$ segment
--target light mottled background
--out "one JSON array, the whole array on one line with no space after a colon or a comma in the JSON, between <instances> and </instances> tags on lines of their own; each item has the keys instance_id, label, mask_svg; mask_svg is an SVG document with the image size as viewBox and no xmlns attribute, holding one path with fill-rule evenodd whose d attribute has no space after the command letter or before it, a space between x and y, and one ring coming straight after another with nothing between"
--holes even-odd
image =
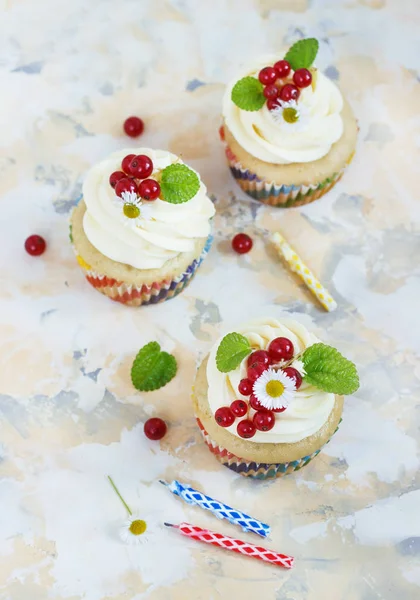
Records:
<instances>
[{"instance_id":1,"label":"light mottled background","mask_svg":"<svg viewBox=\"0 0 420 600\"><path fill-rule=\"evenodd\" d=\"M0 588L1 600L77 600L273 598L280 600L400 600L420 597L420 545L418 427L420 324L418 154L420 100L418 78L420 13L417 0L228 0L90 0L3 0L0 23L1 239L1 273ZM219 331L251 316L279 314L282 309L291 311L360 366L362 384L357 396L347 399L344 420L337 436L310 466L293 476L267 483L251 482L218 465L203 444L192 415L189 394L197 360L206 353ZM132 113L143 116L147 129L140 143L176 151L200 171L217 205L216 243L195 281L181 296L162 305L136 310L114 304L88 286L76 264L68 240L68 217L88 167L114 150L131 144L121 133L122 121ZM322 41L318 65L344 89L359 119L360 131L357 155L343 179L327 197L302 209L275 210L247 200L229 178L217 133L223 87L241 62L266 51L273 51L304 35L314 35ZM157 484L158 477L179 477L273 524L272 547L297 556L296 567L291 573L199 545L157 528L148 545L133 550L120 543L117 533L125 512L104 478L112 473L129 503L149 519L188 520L234 534L237 530L180 503ZM339 311L326 315L265 245L263 231L281 229L339 301ZM178 357L179 374L166 388L150 394L137 393L130 384L129 369L137 349L154 338ZM166 418L170 431L161 444L149 442L142 434L142 422L152 414ZM240 258L228 249L232 233L246 230L256 239L253 253ZM48 253L31 259L23 250L24 238L35 231L48 239Z\"/></svg>"}]
</instances>

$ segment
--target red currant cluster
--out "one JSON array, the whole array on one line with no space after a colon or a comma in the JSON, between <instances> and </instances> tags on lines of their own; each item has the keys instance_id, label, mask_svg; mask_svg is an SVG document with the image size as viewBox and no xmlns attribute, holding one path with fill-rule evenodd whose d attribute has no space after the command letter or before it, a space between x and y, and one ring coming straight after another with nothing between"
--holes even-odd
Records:
<instances>
[{"instance_id":1,"label":"red currant cluster","mask_svg":"<svg viewBox=\"0 0 420 600\"><path fill-rule=\"evenodd\" d=\"M138 155L130 154L123 159L121 165L122 170L113 172L110 176L109 181L112 188L114 188L117 196L122 197L123 192L132 192L140 196L143 200L150 201L156 200L159 197L161 190L159 183L154 179L149 178L153 171L154 166L152 161L147 155Z\"/></svg>"},{"instance_id":2,"label":"red currant cluster","mask_svg":"<svg viewBox=\"0 0 420 600\"><path fill-rule=\"evenodd\" d=\"M294 345L288 338L280 337L271 341L267 350L257 350L250 354L247 361L247 378L242 379L238 386L239 393L243 396L249 397L248 401L238 399L232 402L230 406L221 407L215 413L215 420L221 427L231 427L237 418L247 416L237 424L237 432L240 437L245 439L252 438L257 431L269 431L275 426L275 412L283 412L285 408L269 410L263 406L253 392L254 382L271 366L275 366L281 362L292 360L294 355ZM294 368L289 366L280 369L294 381L296 390L302 385L302 375ZM251 408L255 411L251 420L249 413Z\"/></svg>"},{"instance_id":3,"label":"red currant cluster","mask_svg":"<svg viewBox=\"0 0 420 600\"><path fill-rule=\"evenodd\" d=\"M272 66L267 66L260 70L258 77L259 81L264 85L263 93L267 101L267 106L269 110L279 107L278 101L288 102L292 100L297 101L300 94L300 89L308 87L312 81L312 76L310 71L305 68L298 69L291 76L291 66L287 60L280 60Z\"/></svg>"}]
</instances>

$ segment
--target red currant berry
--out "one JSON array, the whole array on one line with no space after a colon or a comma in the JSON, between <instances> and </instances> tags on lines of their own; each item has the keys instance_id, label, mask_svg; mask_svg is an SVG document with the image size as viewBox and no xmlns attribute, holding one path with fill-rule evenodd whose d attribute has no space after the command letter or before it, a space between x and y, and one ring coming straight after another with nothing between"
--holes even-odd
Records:
<instances>
[{"instance_id":1,"label":"red currant berry","mask_svg":"<svg viewBox=\"0 0 420 600\"><path fill-rule=\"evenodd\" d=\"M254 382L260 377L263 372L267 370L268 366L263 363L259 362L261 363L254 363L250 366L248 367L247 372L247 377L253 382Z\"/></svg>"},{"instance_id":2,"label":"red currant berry","mask_svg":"<svg viewBox=\"0 0 420 600\"><path fill-rule=\"evenodd\" d=\"M241 417L245 415L247 413L248 409L248 405L245 401L241 400L237 400L233 401L230 406L230 408L233 414L237 417Z\"/></svg>"},{"instance_id":3,"label":"red currant berry","mask_svg":"<svg viewBox=\"0 0 420 600\"><path fill-rule=\"evenodd\" d=\"M272 99L267 100L267 108L270 110L274 110L274 109L279 107L280 105L277 97L277 99L272 100Z\"/></svg>"},{"instance_id":4,"label":"red currant berry","mask_svg":"<svg viewBox=\"0 0 420 600\"><path fill-rule=\"evenodd\" d=\"M159 197L161 190L159 183L153 179L145 179L140 183L138 188L138 192L141 198L145 200L151 200L149 201L155 200Z\"/></svg>"},{"instance_id":5,"label":"red currant berry","mask_svg":"<svg viewBox=\"0 0 420 600\"><path fill-rule=\"evenodd\" d=\"M122 193L125 192L132 192L137 193L137 186L136 182L131 179L125 178L123 178L118 181L115 187L115 192L117 196L122 197Z\"/></svg>"},{"instance_id":6,"label":"red currant berry","mask_svg":"<svg viewBox=\"0 0 420 600\"><path fill-rule=\"evenodd\" d=\"M116 171L112 173L109 178L109 182L112 188L116 188L115 187L118 181L124 178L126 178L126 174L121 171Z\"/></svg>"},{"instance_id":7,"label":"red currant berry","mask_svg":"<svg viewBox=\"0 0 420 600\"><path fill-rule=\"evenodd\" d=\"M294 353L294 348L293 344L289 339L282 337L278 337L271 341L268 347L268 352L272 360L277 362L283 360L289 360L293 357Z\"/></svg>"},{"instance_id":8,"label":"red currant berry","mask_svg":"<svg viewBox=\"0 0 420 600\"><path fill-rule=\"evenodd\" d=\"M312 76L311 72L307 69L306 68L302 68L297 70L296 70L293 75L293 81L298 88L305 88L309 86L311 84L312 80Z\"/></svg>"},{"instance_id":9,"label":"red currant berry","mask_svg":"<svg viewBox=\"0 0 420 600\"><path fill-rule=\"evenodd\" d=\"M241 421L240 421L237 426L237 432L240 437L246 439L252 438L255 434L256 432L256 428L254 424L251 420L246 419Z\"/></svg>"},{"instance_id":10,"label":"red currant berry","mask_svg":"<svg viewBox=\"0 0 420 600\"><path fill-rule=\"evenodd\" d=\"M215 413L215 419L218 424L223 427L229 427L233 424L235 420L235 416L229 407L222 407L217 409Z\"/></svg>"},{"instance_id":11,"label":"red currant berry","mask_svg":"<svg viewBox=\"0 0 420 600\"><path fill-rule=\"evenodd\" d=\"M249 235L242 233L238 233L240 234L236 234L232 240L232 247L235 252L242 254L249 252L252 248L253 244L252 240Z\"/></svg>"},{"instance_id":12,"label":"red currant berry","mask_svg":"<svg viewBox=\"0 0 420 600\"><path fill-rule=\"evenodd\" d=\"M287 407L280 407L282 408L272 409L272 412L277 413L281 413L285 411Z\"/></svg>"},{"instance_id":13,"label":"red currant berry","mask_svg":"<svg viewBox=\"0 0 420 600\"><path fill-rule=\"evenodd\" d=\"M287 77L291 71L291 67L288 61L284 60L280 60L274 64L274 68L277 72L277 77L282 79Z\"/></svg>"},{"instance_id":14,"label":"red currant berry","mask_svg":"<svg viewBox=\"0 0 420 600\"><path fill-rule=\"evenodd\" d=\"M248 396L252 393L253 383L252 381L246 378L245 378L240 381L240 382L238 386L238 392L244 396Z\"/></svg>"},{"instance_id":15,"label":"red currant berry","mask_svg":"<svg viewBox=\"0 0 420 600\"><path fill-rule=\"evenodd\" d=\"M272 67L267 66L269 67L264 67L259 73L258 77L260 82L264 85L268 85L272 84L276 81L277 77L277 73L275 69Z\"/></svg>"},{"instance_id":16,"label":"red currant berry","mask_svg":"<svg viewBox=\"0 0 420 600\"><path fill-rule=\"evenodd\" d=\"M302 383L303 379L301 374L295 368L291 367L287 367L281 370L290 378L294 380L296 388L296 390L299 389Z\"/></svg>"},{"instance_id":17,"label":"red currant berry","mask_svg":"<svg viewBox=\"0 0 420 600\"><path fill-rule=\"evenodd\" d=\"M272 411L269 411L259 411L255 413L253 418L253 422L256 428L260 431L269 431L274 427L275 423L275 417Z\"/></svg>"},{"instance_id":18,"label":"red currant berry","mask_svg":"<svg viewBox=\"0 0 420 600\"><path fill-rule=\"evenodd\" d=\"M137 137L141 135L144 129L144 123L139 117L133 116L126 119L124 123L124 130L127 135L131 137Z\"/></svg>"},{"instance_id":19,"label":"red currant berry","mask_svg":"<svg viewBox=\"0 0 420 600\"><path fill-rule=\"evenodd\" d=\"M26 252L32 256L37 256L42 255L45 251L46 247L46 243L44 239L40 236L35 234L30 236L26 240L24 245Z\"/></svg>"},{"instance_id":20,"label":"red currant berry","mask_svg":"<svg viewBox=\"0 0 420 600\"><path fill-rule=\"evenodd\" d=\"M265 98L273 100L277 98L279 95L280 90L279 89L276 85L272 84L264 87L263 92Z\"/></svg>"},{"instance_id":21,"label":"red currant berry","mask_svg":"<svg viewBox=\"0 0 420 600\"><path fill-rule=\"evenodd\" d=\"M291 84L287 84L281 88L279 96L282 101L287 102L298 99L300 94L299 90L295 85Z\"/></svg>"},{"instance_id":22,"label":"red currant berry","mask_svg":"<svg viewBox=\"0 0 420 600\"><path fill-rule=\"evenodd\" d=\"M144 433L148 439L153 440L158 440L162 439L165 435L167 431L167 426L165 422L160 418L149 418L144 424Z\"/></svg>"},{"instance_id":23,"label":"red currant berry","mask_svg":"<svg viewBox=\"0 0 420 600\"><path fill-rule=\"evenodd\" d=\"M253 394L252 393L249 399L250 405L254 410L259 411L263 411L267 410L260 402L258 398Z\"/></svg>"},{"instance_id":24,"label":"red currant berry","mask_svg":"<svg viewBox=\"0 0 420 600\"><path fill-rule=\"evenodd\" d=\"M145 179L151 175L153 171L153 162L148 156L144 155L136 155L132 160L130 164L130 171L133 176L139 179Z\"/></svg>"},{"instance_id":25,"label":"red currant berry","mask_svg":"<svg viewBox=\"0 0 420 600\"><path fill-rule=\"evenodd\" d=\"M134 154L128 154L122 161L121 166L123 171L127 174L131 175L130 166L130 165L132 161L135 156Z\"/></svg>"},{"instance_id":26,"label":"red currant berry","mask_svg":"<svg viewBox=\"0 0 420 600\"><path fill-rule=\"evenodd\" d=\"M267 351L263 350L259 350L252 352L249 356L247 361L247 365L250 366L254 364L255 363L261 363L268 366L272 363L271 359Z\"/></svg>"}]
</instances>

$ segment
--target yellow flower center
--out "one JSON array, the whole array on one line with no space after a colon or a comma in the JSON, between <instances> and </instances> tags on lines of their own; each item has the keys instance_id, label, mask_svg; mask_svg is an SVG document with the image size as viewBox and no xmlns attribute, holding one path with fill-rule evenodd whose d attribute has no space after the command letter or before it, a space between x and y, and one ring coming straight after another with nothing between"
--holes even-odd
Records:
<instances>
[{"instance_id":1,"label":"yellow flower center","mask_svg":"<svg viewBox=\"0 0 420 600\"><path fill-rule=\"evenodd\" d=\"M281 396L283 394L284 390L285 389L283 384L279 381L275 380L270 380L266 385L266 392L269 396L273 398L277 398Z\"/></svg>"},{"instance_id":2,"label":"yellow flower center","mask_svg":"<svg viewBox=\"0 0 420 600\"><path fill-rule=\"evenodd\" d=\"M125 203L123 207L123 212L125 216L131 219L137 218L140 214L140 210L136 205L128 203Z\"/></svg>"},{"instance_id":3,"label":"yellow flower center","mask_svg":"<svg viewBox=\"0 0 420 600\"><path fill-rule=\"evenodd\" d=\"M284 119L287 123L293 123L297 122L299 118L299 114L297 110L296 109L291 107L288 107L284 109L282 114Z\"/></svg>"},{"instance_id":4,"label":"yellow flower center","mask_svg":"<svg viewBox=\"0 0 420 600\"><path fill-rule=\"evenodd\" d=\"M143 520L134 520L130 525L129 530L132 534L137 536L142 534L146 532L147 526L146 522Z\"/></svg>"}]
</instances>

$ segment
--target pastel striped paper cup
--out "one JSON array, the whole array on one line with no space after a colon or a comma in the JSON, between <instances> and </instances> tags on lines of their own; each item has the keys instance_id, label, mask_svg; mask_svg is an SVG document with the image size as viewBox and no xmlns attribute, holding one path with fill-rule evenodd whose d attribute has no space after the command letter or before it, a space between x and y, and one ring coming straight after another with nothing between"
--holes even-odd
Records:
<instances>
[{"instance_id":1,"label":"pastel striped paper cup","mask_svg":"<svg viewBox=\"0 0 420 600\"><path fill-rule=\"evenodd\" d=\"M320 453L322 447L311 454L290 462L273 464L253 462L238 457L219 445L213 440L212 440L198 417L196 417L197 422L204 440L210 451L220 463L235 472L243 476L261 480L277 478L299 470L307 464ZM330 438L326 443L332 439ZM339 429L337 428L334 433Z\"/></svg>"},{"instance_id":2,"label":"pastel striped paper cup","mask_svg":"<svg viewBox=\"0 0 420 600\"><path fill-rule=\"evenodd\" d=\"M109 277L96 271L76 252L76 258L85 275L86 279L94 288L114 301L130 306L140 306L159 303L174 297L183 291L188 285L196 274L197 270L210 250L214 235L210 234L199 258L195 259L186 269L183 273L172 279L165 279L157 281L149 285L144 284L140 286L123 282Z\"/></svg>"},{"instance_id":3,"label":"pastel striped paper cup","mask_svg":"<svg viewBox=\"0 0 420 600\"><path fill-rule=\"evenodd\" d=\"M333 187L341 177L345 169L345 167L320 183L307 185L279 185L274 182L259 178L256 174L244 168L230 148L226 144L225 151L228 165L233 176L238 184L244 192L254 199L268 205L282 207L293 207L307 204L321 197ZM353 155L351 155L348 160L345 166L351 162Z\"/></svg>"}]
</instances>

